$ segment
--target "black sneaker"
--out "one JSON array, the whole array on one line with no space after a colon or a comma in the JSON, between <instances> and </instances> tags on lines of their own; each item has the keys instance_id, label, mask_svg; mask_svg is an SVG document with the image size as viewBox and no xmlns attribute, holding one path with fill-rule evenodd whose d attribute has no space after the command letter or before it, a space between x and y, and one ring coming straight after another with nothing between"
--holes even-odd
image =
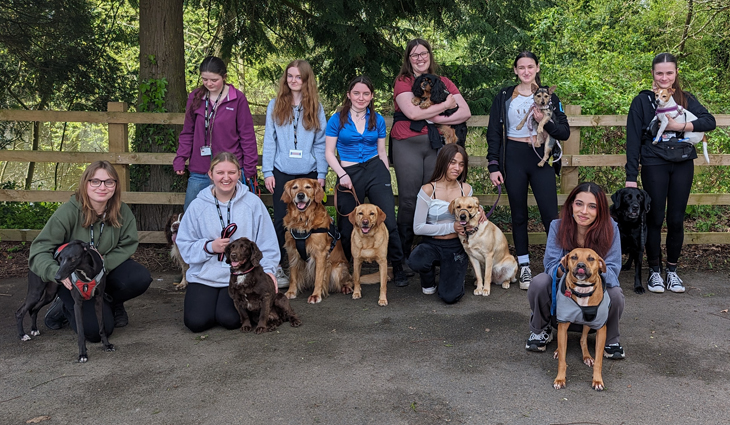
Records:
<instances>
[{"instance_id":1,"label":"black sneaker","mask_svg":"<svg viewBox=\"0 0 730 425\"><path fill-rule=\"evenodd\" d=\"M64 306L62 300L60 300L60 297L56 297L56 298L50 306L47 311L44 317L44 322L47 328L54 330L59 330L69 323L64 313Z\"/></svg>"},{"instance_id":2,"label":"black sneaker","mask_svg":"<svg viewBox=\"0 0 730 425\"><path fill-rule=\"evenodd\" d=\"M405 287L409 285L408 277L401 266L394 266L393 269L394 279L393 277L394 282L397 287Z\"/></svg>"},{"instance_id":3,"label":"black sneaker","mask_svg":"<svg viewBox=\"0 0 730 425\"><path fill-rule=\"evenodd\" d=\"M607 345L604 348L604 356L605 358L617 360L625 358L625 353L622 346L618 342L613 344Z\"/></svg>"},{"instance_id":4,"label":"black sneaker","mask_svg":"<svg viewBox=\"0 0 730 425\"><path fill-rule=\"evenodd\" d=\"M530 284L532 279L532 274L528 263L523 263L525 264L520 264L519 279L519 285L520 289L525 290L529 289Z\"/></svg>"},{"instance_id":5,"label":"black sneaker","mask_svg":"<svg viewBox=\"0 0 730 425\"><path fill-rule=\"evenodd\" d=\"M115 327L120 328L128 325L128 315L122 303L113 306L114 320Z\"/></svg>"},{"instance_id":6,"label":"black sneaker","mask_svg":"<svg viewBox=\"0 0 730 425\"><path fill-rule=\"evenodd\" d=\"M531 332L526 344L525 348L529 351L540 352L544 352L548 343L552 341L553 337L552 330L550 326L548 327L538 334Z\"/></svg>"}]
</instances>

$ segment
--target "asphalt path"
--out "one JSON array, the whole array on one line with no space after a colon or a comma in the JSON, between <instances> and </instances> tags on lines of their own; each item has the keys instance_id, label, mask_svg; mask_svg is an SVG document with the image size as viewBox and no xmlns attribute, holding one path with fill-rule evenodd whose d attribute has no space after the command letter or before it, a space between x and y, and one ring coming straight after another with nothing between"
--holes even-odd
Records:
<instances>
[{"instance_id":1,"label":"asphalt path","mask_svg":"<svg viewBox=\"0 0 730 425\"><path fill-rule=\"evenodd\" d=\"M126 304L130 319L128 327L116 329L109 339L118 349L111 353L101 351L101 344L89 344L89 363L77 364L76 335L68 328L53 332L40 324L41 335L23 343L16 336L14 313L26 295L26 279L0 279L0 424L21 424L34 418L44 424L419 424L730 424L730 287L725 273L702 272L683 275L687 294L633 294L631 272L620 276L627 303L621 323L621 342L627 354L626 360L604 362L605 392L591 390L591 370L581 362L578 333L569 335L567 389L556 390L551 386L558 366L552 355L557 343L552 341L546 353L531 353L524 350L530 312L525 293L515 285L506 290L493 284L490 297L473 296L470 278L466 296L456 305L445 305L434 295L422 295L417 277L405 288L388 287L389 306L377 306L377 285L364 285L362 300L335 293L317 305L306 304L306 293L291 302L304 324L297 329L285 324L275 332L259 335L217 328L195 335L183 326L182 309L184 294L173 289L171 275L155 275L151 288L144 295Z\"/></svg>"}]
</instances>

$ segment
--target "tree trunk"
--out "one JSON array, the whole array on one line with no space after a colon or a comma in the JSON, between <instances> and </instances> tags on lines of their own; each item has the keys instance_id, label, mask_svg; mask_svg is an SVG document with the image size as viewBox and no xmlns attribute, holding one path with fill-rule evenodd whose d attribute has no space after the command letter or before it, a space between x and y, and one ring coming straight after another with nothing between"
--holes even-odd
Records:
<instances>
[{"instance_id":1,"label":"tree trunk","mask_svg":"<svg viewBox=\"0 0 730 425\"><path fill-rule=\"evenodd\" d=\"M164 98L164 109L168 112L183 112L187 97L184 74L183 0L139 0L140 82L165 79L167 83ZM136 146L139 151L152 152L175 152L177 145L177 138L181 130L181 126L159 126L145 126L154 127L154 131L140 131L142 126L137 126L137 132L142 134L136 141ZM148 178L138 179L135 189L139 191L162 192L171 191L173 184L177 179L171 166L143 166L140 171L146 178L148 169ZM139 230L162 230L168 217L176 209L173 205L136 205L134 210ZM151 111L154 105L144 106L140 98L137 109L141 112Z\"/></svg>"}]
</instances>

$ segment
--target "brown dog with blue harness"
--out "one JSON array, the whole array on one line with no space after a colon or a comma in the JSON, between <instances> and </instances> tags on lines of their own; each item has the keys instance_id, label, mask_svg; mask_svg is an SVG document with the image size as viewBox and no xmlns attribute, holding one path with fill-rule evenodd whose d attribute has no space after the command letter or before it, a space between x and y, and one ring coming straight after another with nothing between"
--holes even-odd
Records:
<instances>
[{"instance_id":1,"label":"brown dog with blue harness","mask_svg":"<svg viewBox=\"0 0 730 425\"><path fill-rule=\"evenodd\" d=\"M605 389L602 377L602 364L603 358L600 353L606 343L606 324L610 302L601 273L606 273L606 263L593 249L579 248L573 250L560 261L563 272L563 278L553 291L555 314L558 324L558 347L553 356L559 360L557 376L554 381L554 389L566 388L566 363L567 333L572 322L583 326L580 342L584 364L593 368L592 388L598 391ZM595 342L596 346L596 360L590 355L587 344L587 337L590 329L596 330Z\"/></svg>"}]
</instances>

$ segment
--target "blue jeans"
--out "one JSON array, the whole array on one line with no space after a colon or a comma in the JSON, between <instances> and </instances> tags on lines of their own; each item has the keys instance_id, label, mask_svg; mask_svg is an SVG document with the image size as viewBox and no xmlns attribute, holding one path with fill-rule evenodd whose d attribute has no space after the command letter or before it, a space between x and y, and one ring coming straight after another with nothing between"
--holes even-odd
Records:
<instances>
[{"instance_id":1,"label":"blue jeans","mask_svg":"<svg viewBox=\"0 0 730 425\"><path fill-rule=\"evenodd\" d=\"M200 191L210 186L212 182L207 174L197 173L192 173L191 171L187 186L184 207L184 211L186 211L189 205L197 196Z\"/></svg>"}]
</instances>

